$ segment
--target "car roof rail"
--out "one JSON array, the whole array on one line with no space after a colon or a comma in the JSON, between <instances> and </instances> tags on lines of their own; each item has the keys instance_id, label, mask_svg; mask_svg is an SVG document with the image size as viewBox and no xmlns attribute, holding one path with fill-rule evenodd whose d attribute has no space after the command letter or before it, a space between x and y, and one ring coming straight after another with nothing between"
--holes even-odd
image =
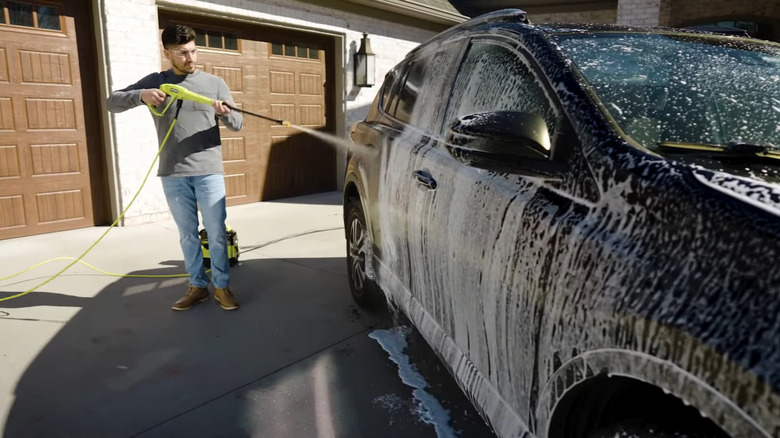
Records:
<instances>
[{"instance_id":1,"label":"car roof rail","mask_svg":"<svg viewBox=\"0 0 780 438\"><path fill-rule=\"evenodd\" d=\"M486 13L457 24L425 41L416 47L407 54L407 58L415 54L424 46L434 41L446 38L464 29L480 24L488 22L513 22L518 21L524 24L530 24L525 11L520 9L512 8L493 11Z\"/></svg>"},{"instance_id":2,"label":"car roof rail","mask_svg":"<svg viewBox=\"0 0 780 438\"><path fill-rule=\"evenodd\" d=\"M519 21L525 24L530 24L526 12L523 10L515 8L503 9L485 13L472 18L470 23L486 21L516 21L519 17Z\"/></svg>"}]
</instances>

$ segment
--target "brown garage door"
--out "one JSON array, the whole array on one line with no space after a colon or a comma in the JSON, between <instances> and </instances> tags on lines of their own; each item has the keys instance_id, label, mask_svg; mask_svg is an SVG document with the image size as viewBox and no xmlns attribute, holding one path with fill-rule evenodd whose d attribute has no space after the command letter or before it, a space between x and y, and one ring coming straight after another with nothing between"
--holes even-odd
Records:
<instances>
[{"instance_id":1,"label":"brown garage door","mask_svg":"<svg viewBox=\"0 0 780 438\"><path fill-rule=\"evenodd\" d=\"M333 90L327 87L327 78L332 70L332 39L302 33L235 24L167 14L163 12L159 15L161 28L170 23L188 24L197 30L198 60L200 70L222 77L229 86L238 107L309 128L333 132L333 121L329 119L327 109L332 108ZM245 126L240 132L233 132L221 127L228 205L232 205L328 191L336 189L336 153L331 147L310 135L245 114ZM163 58L163 70L170 67L168 61Z\"/></svg>"},{"instance_id":2,"label":"brown garage door","mask_svg":"<svg viewBox=\"0 0 780 438\"><path fill-rule=\"evenodd\" d=\"M88 131L86 125L77 39L77 21L80 32L90 34L82 29L88 22L83 10L78 10L71 4L3 1L0 19L0 239L91 226L95 223L93 208L88 149Z\"/></svg>"}]
</instances>

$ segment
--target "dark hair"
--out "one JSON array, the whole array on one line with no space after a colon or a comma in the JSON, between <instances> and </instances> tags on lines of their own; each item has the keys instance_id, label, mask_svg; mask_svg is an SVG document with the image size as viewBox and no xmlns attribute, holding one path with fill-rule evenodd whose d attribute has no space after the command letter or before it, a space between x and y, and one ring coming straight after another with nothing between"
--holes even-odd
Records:
<instances>
[{"instance_id":1,"label":"dark hair","mask_svg":"<svg viewBox=\"0 0 780 438\"><path fill-rule=\"evenodd\" d=\"M195 39L196 35L194 30L188 26L176 24L174 25L169 25L163 30L161 38L163 46L166 50L169 46L186 44Z\"/></svg>"}]
</instances>

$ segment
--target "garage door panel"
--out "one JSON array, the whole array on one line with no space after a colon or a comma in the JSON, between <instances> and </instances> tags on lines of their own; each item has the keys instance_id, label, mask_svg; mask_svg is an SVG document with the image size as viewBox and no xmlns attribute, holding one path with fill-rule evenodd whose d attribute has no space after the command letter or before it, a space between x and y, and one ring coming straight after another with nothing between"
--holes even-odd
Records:
<instances>
[{"instance_id":1,"label":"garage door panel","mask_svg":"<svg viewBox=\"0 0 780 438\"><path fill-rule=\"evenodd\" d=\"M22 84L65 84L72 85L73 81L70 66L71 62L69 54L65 53L48 52L25 50L18 50L21 79Z\"/></svg>"},{"instance_id":2,"label":"garage door panel","mask_svg":"<svg viewBox=\"0 0 780 438\"><path fill-rule=\"evenodd\" d=\"M291 71L269 71L270 89L270 93L280 95L294 95L295 91L295 73Z\"/></svg>"},{"instance_id":3,"label":"garage door panel","mask_svg":"<svg viewBox=\"0 0 780 438\"><path fill-rule=\"evenodd\" d=\"M271 117L275 119L280 120L287 121L295 124L299 124L299 121L296 116L295 105L291 103L287 104L278 103L280 104L271 104ZM289 129L276 125L273 129Z\"/></svg>"},{"instance_id":4,"label":"garage door panel","mask_svg":"<svg viewBox=\"0 0 780 438\"><path fill-rule=\"evenodd\" d=\"M15 120L13 103L11 97L0 97L0 131L15 131L14 120Z\"/></svg>"},{"instance_id":5,"label":"garage door panel","mask_svg":"<svg viewBox=\"0 0 780 438\"><path fill-rule=\"evenodd\" d=\"M316 127L324 125L324 111L322 105L300 105L300 113L299 124L303 126Z\"/></svg>"},{"instance_id":6,"label":"garage door panel","mask_svg":"<svg viewBox=\"0 0 780 438\"><path fill-rule=\"evenodd\" d=\"M30 146L30 154L32 166L32 175L37 176L60 176L66 174L74 174L82 172L82 165L79 154L79 149L77 143L64 143L62 144L35 144Z\"/></svg>"},{"instance_id":7,"label":"garage door panel","mask_svg":"<svg viewBox=\"0 0 780 438\"><path fill-rule=\"evenodd\" d=\"M223 160L225 163L232 162L246 162L247 158L247 153L244 139L243 137L233 138L228 138L222 137L222 150Z\"/></svg>"},{"instance_id":8,"label":"garage door panel","mask_svg":"<svg viewBox=\"0 0 780 438\"><path fill-rule=\"evenodd\" d=\"M10 82L7 56L7 52L5 48L0 47L0 83L6 83Z\"/></svg>"},{"instance_id":9,"label":"garage door panel","mask_svg":"<svg viewBox=\"0 0 780 438\"><path fill-rule=\"evenodd\" d=\"M4 184L8 183L8 179L13 178L19 178L21 175L18 148L16 145L0 145L0 183Z\"/></svg>"},{"instance_id":10,"label":"garage door panel","mask_svg":"<svg viewBox=\"0 0 780 438\"><path fill-rule=\"evenodd\" d=\"M240 203L243 201L249 196L248 191L248 184L247 182L248 178L246 173L234 173L229 175L225 174L226 196L228 205L233 205L236 203Z\"/></svg>"},{"instance_id":11,"label":"garage door panel","mask_svg":"<svg viewBox=\"0 0 780 438\"><path fill-rule=\"evenodd\" d=\"M317 74L313 74L301 73L300 76L300 92L302 95L306 95L323 96L323 85L324 81L322 75Z\"/></svg>"},{"instance_id":12,"label":"garage door panel","mask_svg":"<svg viewBox=\"0 0 780 438\"><path fill-rule=\"evenodd\" d=\"M84 191L79 189L51 192L37 193L35 197L38 217L37 222L41 224L85 219L87 214L85 195Z\"/></svg>"},{"instance_id":13,"label":"garage door panel","mask_svg":"<svg viewBox=\"0 0 780 438\"><path fill-rule=\"evenodd\" d=\"M74 99L25 98L26 120L27 130L76 130L76 107Z\"/></svg>"},{"instance_id":14,"label":"garage door panel","mask_svg":"<svg viewBox=\"0 0 780 438\"><path fill-rule=\"evenodd\" d=\"M223 79L231 92L232 93L241 93L244 89L243 83L244 73L241 67L213 66L213 74Z\"/></svg>"},{"instance_id":15,"label":"garage door panel","mask_svg":"<svg viewBox=\"0 0 780 438\"><path fill-rule=\"evenodd\" d=\"M26 218L24 204L24 200L22 195L12 195L10 196L0 196L0 230L9 230L13 228L18 228L26 225Z\"/></svg>"}]
</instances>

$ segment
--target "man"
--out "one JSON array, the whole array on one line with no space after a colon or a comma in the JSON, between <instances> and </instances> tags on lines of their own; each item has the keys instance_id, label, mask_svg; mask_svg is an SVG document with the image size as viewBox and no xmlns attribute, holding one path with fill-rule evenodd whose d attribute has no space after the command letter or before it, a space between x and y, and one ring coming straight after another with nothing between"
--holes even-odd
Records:
<instances>
[{"instance_id":1,"label":"man","mask_svg":"<svg viewBox=\"0 0 780 438\"><path fill-rule=\"evenodd\" d=\"M107 100L107 109L112 112L121 112L143 104L151 104L161 110L168 104L169 97L159 88L161 84L172 83L192 92L214 99L211 106L189 100L177 102L161 117L154 117L159 140L162 144L176 116L176 123L160 154L158 172L167 202L179 232L186 270L190 276L188 292L172 306L173 310L185 310L196 304L209 300L209 279L203 265L201 243L198 233L198 207L207 233L211 262L211 281L215 289L214 296L224 310L236 310L239 305L229 287L229 262L227 253L225 188L219 129L219 120L229 129L237 131L243 127L243 119L239 111L232 112L225 102L232 104L232 96L225 82L220 78L198 70L196 66L197 54L194 30L187 26L172 25L165 28L161 36L165 57L170 61L171 69L148 75L129 87L112 93ZM181 103L180 112L174 108Z\"/></svg>"}]
</instances>

